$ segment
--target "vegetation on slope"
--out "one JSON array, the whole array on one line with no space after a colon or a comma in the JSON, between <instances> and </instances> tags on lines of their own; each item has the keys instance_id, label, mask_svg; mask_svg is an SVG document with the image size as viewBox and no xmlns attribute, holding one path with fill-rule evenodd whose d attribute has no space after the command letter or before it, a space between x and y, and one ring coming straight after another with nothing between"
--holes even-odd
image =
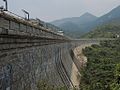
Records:
<instances>
[{"instance_id":1,"label":"vegetation on slope","mask_svg":"<svg viewBox=\"0 0 120 90\"><path fill-rule=\"evenodd\" d=\"M86 67L82 71L81 85L80 86L81 90L120 90L120 40L115 40L117 41L105 41L100 43L100 45L93 45L90 47L86 47L83 51L83 53L87 56L88 60Z\"/></svg>"},{"instance_id":2,"label":"vegetation on slope","mask_svg":"<svg viewBox=\"0 0 120 90\"><path fill-rule=\"evenodd\" d=\"M100 26L98 27L94 30L90 32L83 36L85 38L114 38L118 35L120 35L120 24L108 24L106 25Z\"/></svg>"},{"instance_id":3,"label":"vegetation on slope","mask_svg":"<svg viewBox=\"0 0 120 90\"><path fill-rule=\"evenodd\" d=\"M66 86L60 87L59 87L52 85L46 81L44 80L40 81L39 81L37 86L38 90L67 90L67 87Z\"/></svg>"}]
</instances>

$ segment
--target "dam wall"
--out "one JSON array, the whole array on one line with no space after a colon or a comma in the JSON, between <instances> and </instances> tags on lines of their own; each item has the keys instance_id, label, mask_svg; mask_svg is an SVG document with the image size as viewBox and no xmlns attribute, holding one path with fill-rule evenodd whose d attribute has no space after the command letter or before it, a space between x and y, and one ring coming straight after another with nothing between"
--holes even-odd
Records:
<instances>
[{"instance_id":1,"label":"dam wall","mask_svg":"<svg viewBox=\"0 0 120 90\"><path fill-rule=\"evenodd\" d=\"M73 41L64 36L57 34L56 32L50 31L42 27L35 25L29 21L27 21L21 18L15 17L4 12L1 12L0 15L0 90L37 90L37 88L38 82L43 80L47 81L52 86L57 87L61 87L66 86L69 90L73 88L79 88L79 74L80 76L79 70L74 62L74 61L71 55L71 50L76 47L82 45L92 43L92 44L97 42L96 41L90 40Z\"/></svg>"}]
</instances>

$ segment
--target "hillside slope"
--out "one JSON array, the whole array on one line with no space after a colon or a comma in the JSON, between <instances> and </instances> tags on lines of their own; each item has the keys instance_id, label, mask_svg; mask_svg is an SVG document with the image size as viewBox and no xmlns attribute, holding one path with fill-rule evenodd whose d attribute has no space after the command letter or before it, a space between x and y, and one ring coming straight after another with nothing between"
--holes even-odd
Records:
<instances>
[{"instance_id":1,"label":"hillside slope","mask_svg":"<svg viewBox=\"0 0 120 90\"><path fill-rule=\"evenodd\" d=\"M102 44L98 45L92 45L92 47L88 47L83 50L84 54L88 59L86 66L82 71L82 75L81 82L80 86L81 90L120 90L120 39L113 41L105 41L100 43Z\"/></svg>"},{"instance_id":2,"label":"hillside slope","mask_svg":"<svg viewBox=\"0 0 120 90\"><path fill-rule=\"evenodd\" d=\"M82 36L84 38L114 38L118 36L119 34L120 36L120 24L115 24L117 25L113 24L106 24L108 25L103 25L98 27L94 30Z\"/></svg>"}]
</instances>

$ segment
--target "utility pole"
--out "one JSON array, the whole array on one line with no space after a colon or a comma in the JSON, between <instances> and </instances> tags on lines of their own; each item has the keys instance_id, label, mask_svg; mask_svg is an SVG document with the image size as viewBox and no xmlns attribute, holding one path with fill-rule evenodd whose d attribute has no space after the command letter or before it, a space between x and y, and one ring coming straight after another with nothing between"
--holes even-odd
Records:
<instances>
[{"instance_id":1,"label":"utility pole","mask_svg":"<svg viewBox=\"0 0 120 90\"><path fill-rule=\"evenodd\" d=\"M5 3L5 11L8 11L8 5L7 0L3 0Z\"/></svg>"}]
</instances>

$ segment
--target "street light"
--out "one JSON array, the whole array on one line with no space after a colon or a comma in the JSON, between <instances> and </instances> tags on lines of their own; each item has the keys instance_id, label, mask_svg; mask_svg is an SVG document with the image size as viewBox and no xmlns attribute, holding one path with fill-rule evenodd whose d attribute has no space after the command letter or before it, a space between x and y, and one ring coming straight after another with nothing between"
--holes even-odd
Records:
<instances>
[{"instance_id":1,"label":"street light","mask_svg":"<svg viewBox=\"0 0 120 90\"><path fill-rule=\"evenodd\" d=\"M22 9L23 12L28 15L27 20L29 20L29 12L25 11L27 10Z\"/></svg>"},{"instance_id":2,"label":"street light","mask_svg":"<svg viewBox=\"0 0 120 90\"><path fill-rule=\"evenodd\" d=\"M5 3L5 11L8 11L8 5L7 0L3 0Z\"/></svg>"}]
</instances>

